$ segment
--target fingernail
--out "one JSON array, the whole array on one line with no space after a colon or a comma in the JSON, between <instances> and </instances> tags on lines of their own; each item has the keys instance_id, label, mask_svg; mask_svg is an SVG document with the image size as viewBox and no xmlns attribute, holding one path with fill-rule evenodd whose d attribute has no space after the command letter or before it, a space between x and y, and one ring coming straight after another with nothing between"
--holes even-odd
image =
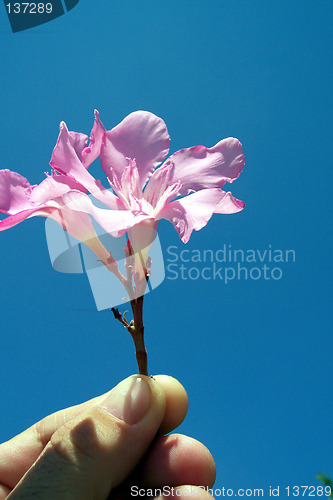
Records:
<instances>
[{"instance_id":1,"label":"fingernail","mask_svg":"<svg viewBox=\"0 0 333 500\"><path fill-rule=\"evenodd\" d=\"M121 420L130 425L136 424L143 418L150 406L151 397L151 393L147 383L145 380L139 377L130 377L119 384L111 391L106 399L102 402L102 406L111 414Z\"/></svg>"}]
</instances>

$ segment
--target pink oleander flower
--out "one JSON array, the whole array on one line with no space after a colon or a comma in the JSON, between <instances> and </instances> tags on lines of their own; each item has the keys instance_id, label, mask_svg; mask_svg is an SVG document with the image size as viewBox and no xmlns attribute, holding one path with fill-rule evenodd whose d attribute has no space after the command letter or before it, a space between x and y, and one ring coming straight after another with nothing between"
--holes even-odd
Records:
<instances>
[{"instance_id":1,"label":"pink oleander flower","mask_svg":"<svg viewBox=\"0 0 333 500\"><path fill-rule=\"evenodd\" d=\"M221 141L212 148L201 146L180 150L168 158L159 168L155 169L168 155L170 138L164 121L149 112L138 111L130 114L118 126L107 132L99 121L98 125L100 132L103 136L100 155L102 167L115 194L108 193L107 199L97 186L86 183L86 171L70 144L68 132L63 123L59 139L50 164L57 170L72 176L92 193L94 197L103 202L113 210L96 208L89 197L81 192L71 192L64 195L65 204L71 209L91 214L104 229L111 234L128 232L134 251L137 243L141 248L150 243L154 235L158 221L163 218L171 221L184 243L188 241L193 230L198 230L205 226L213 213L234 213L244 209L244 203L232 197L231 193L222 191L221 187L227 182L233 182L240 174L244 165L244 158L241 143L236 139L231 138ZM119 232L119 221L121 217L123 227Z\"/></svg>"},{"instance_id":2,"label":"pink oleander flower","mask_svg":"<svg viewBox=\"0 0 333 500\"><path fill-rule=\"evenodd\" d=\"M0 224L0 231L13 227L24 220L36 216L50 217L55 220L73 237L89 246L103 264L120 279L127 290L133 314L133 321L129 322L117 309L112 308L114 316L127 328L135 343L139 373L148 375L147 356L143 339L143 297L150 269L149 249L155 237L159 220L166 219L172 223L183 242L187 243L193 230L197 231L205 226L213 214L229 214L241 211L245 204L222 189L226 182L232 182L238 178L244 166L244 159L241 142L233 138L224 139L211 148L200 146L183 149L173 154L166 160L169 149L170 138L164 121L150 112L140 111L132 113L110 131L106 131L96 110L94 125L89 139L85 134L68 131L65 123L61 123L59 137L53 152L50 164L53 169L39 185L32 185L18 173L0 169L0 212L8 215ZM127 232L129 242L125 250L125 277L119 270L116 262L102 244L95 231L91 216L108 233L114 236L120 236ZM110 187L106 188L89 173L88 168L98 156Z\"/></svg>"},{"instance_id":3,"label":"pink oleander flower","mask_svg":"<svg viewBox=\"0 0 333 500\"><path fill-rule=\"evenodd\" d=\"M244 166L244 159L241 142L233 138L224 139L211 148L197 146L178 151L165 160L169 150L170 138L164 121L151 113L142 111L132 113L113 129L106 131L96 110L94 123L88 147L88 137L83 134L68 131L65 123L61 122L59 138L53 152L50 164L54 172L38 185L32 187L24 177L8 170L0 170L0 211L10 215L0 223L0 230L7 229L30 217L38 215L53 218L77 239L86 243L107 266L110 262L109 255L97 238L90 216L94 218L105 231L115 236L119 236L127 232L134 253L140 250L146 256L156 232L159 219L167 219L172 223L184 243L188 241L193 230L199 230L205 226L214 213L229 214L238 212L244 208L244 203L221 189L225 184L238 178ZM102 168L112 189L107 189L88 172L88 166L100 155ZM103 204L104 208L96 207L88 193Z\"/></svg>"}]
</instances>

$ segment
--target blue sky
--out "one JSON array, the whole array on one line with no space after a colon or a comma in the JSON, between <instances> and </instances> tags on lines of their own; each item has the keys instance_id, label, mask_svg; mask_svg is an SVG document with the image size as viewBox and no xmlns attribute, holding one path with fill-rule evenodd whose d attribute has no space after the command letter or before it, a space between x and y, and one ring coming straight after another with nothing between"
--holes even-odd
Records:
<instances>
[{"instance_id":1,"label":"blue sky","mask_svg":"<svg viewBox=\"0 0 333 500\"><path fill-rule=\"evenodd\" d=\"M221 279L174 280L167 268L165 281L145 298L146 339L151 373L167 373L180 379L191 397L188 417L179 430L201 440L212 450L218 469L216 487L259 488L294 485L317 485L316 472L333 475L332 434L332 248L330 199L332 182L332 1L229 1L94 1L83 0L67 14L40 27L13 35L4 8L0 12L0 48L3 74L0 82L2 166L21 173L32 183L41 182L57 138L59 122L64 119L70 129L90 134L94 107L109 130L131 111L143 108L164 118L171 137L171 151L199 144L210 146L230 135L242 141L247 164L240 178L230 187L233 194L247 203L244 211L234 216L214 216L205 229L194 234L185 248L171 225L164 221L158 228L167 267L172 245L180 260L180 251L239 249L295 251L295 261L265 264L281 269L282 279L234 279L227 284ZM0 440L6 440L50 412L94 397L136 370L131 339L107 311L97 312L86 275L57 273L51 268L45 238L44 219L35 218L1 234L0 255L1 282L0 323L1 381ZM182 262L187 266L202 270L204 263ZM247 263L248 273L252 267L262 268L263 262Z\"/></svg>"}]
</instances>

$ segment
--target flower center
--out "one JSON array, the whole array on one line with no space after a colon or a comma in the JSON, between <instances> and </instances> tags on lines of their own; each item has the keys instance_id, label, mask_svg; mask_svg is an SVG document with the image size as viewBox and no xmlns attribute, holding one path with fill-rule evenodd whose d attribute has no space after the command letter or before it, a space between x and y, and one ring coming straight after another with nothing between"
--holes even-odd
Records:
<instances>
[{"instance_id":1,"label":"flower center","mask_svg":"<svg viewBox=\"0 0 333 500\"><path fill-rule=\"evenodd\" d=\"M128 158L129 163L123 172L120 182L114 172L112 172L112 180L108 179L112 188L119 197L123 209L143 212L150 216L155 217L170 199L175 198L180 190L181 184L178 182L168 185L173 172L174 167L173 162L161 167L156 170L148 181L144 190L142 191L139 174L136 164L135 159Z\"/></svg>"}]
</instances>

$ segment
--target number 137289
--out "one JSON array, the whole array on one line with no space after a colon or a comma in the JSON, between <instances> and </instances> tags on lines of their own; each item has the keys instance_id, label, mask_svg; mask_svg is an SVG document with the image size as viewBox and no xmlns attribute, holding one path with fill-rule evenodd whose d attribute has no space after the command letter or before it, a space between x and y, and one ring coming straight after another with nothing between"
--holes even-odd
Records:
<instances>
[{"instance_id":1,"label":"number 137289","mask_svg":"<svg viewBox=\"0 0 333 500\"><path fill-rule=\"evenodd\" d=\"M24 3L26 2L19 3L17 2L12 4L10 3L6 4L8 14L48 14L52 13L52 3Z\"/></svg>"}]
</instances>

